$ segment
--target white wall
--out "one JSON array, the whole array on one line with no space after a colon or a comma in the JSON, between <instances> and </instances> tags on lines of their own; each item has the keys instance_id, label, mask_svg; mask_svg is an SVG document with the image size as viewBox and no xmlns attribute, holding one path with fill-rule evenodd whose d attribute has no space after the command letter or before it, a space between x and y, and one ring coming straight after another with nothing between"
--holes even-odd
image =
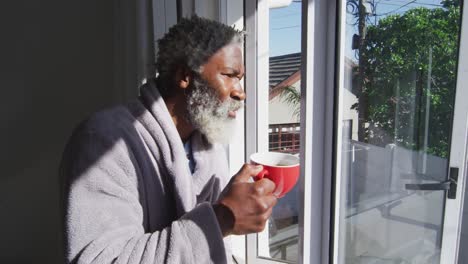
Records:
<instances>
[{"instance_id":1,"label":"white wall","mask_svg":"<svg viewBox=\"0 0 468 264\"><path fill-rule=\"evenodd\" d=\"M126 73L135 69L134 53L123 50L134 48L134 38L125 37L135 30L134 20L119 21L123 11L131 13L136 8L122 0L83 0L77 1L31 0L27 1L1 1L0 6L0 31L2 35L0 43L0 163L1 167L0 190L0 263L62 263L61 213L59 209L58 166L64 145L74 126L87 115L96 110L136 95L135 79ZM115 39L125 39L125 43L118 43Z\"/></svg>"}]
</instances>

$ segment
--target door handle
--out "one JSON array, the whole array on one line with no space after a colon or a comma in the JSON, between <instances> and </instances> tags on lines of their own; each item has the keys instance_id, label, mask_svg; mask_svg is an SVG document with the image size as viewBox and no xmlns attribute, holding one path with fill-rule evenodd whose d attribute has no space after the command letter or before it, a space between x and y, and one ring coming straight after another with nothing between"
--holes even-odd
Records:
<instances>
[{"instance_id":1,"label":"door handle","mask_svg":"<svg viewBox=\"0 0 468 264\"><path fill-rule=\"evenodd\" d=\"M405 189L408 190L432 191L437 191L439 190L444 191L448 191L447 194L447 198L450 199L454 199L456 198L456 194L458 175L458 168L452 167L451 166L449 174L449 178L447 181L436 183L414 184L405 184Z\"/></svg>"},{"instance_id":2,"label":"door handle","mask_svg":"<svg viewBox=\"0 0 468 264\"><path fill-rule=\"evenodd\" d=\"M405 184L405 189L410 190L432 191L441 190L448 190L450 189L451 181L445 181L443 182L435 183L415 184Z\"/></svg>"}]
</instances>

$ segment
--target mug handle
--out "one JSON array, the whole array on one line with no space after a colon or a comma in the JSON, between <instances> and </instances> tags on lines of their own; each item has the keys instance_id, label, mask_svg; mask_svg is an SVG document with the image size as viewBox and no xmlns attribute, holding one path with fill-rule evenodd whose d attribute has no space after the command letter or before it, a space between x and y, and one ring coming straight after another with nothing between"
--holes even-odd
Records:
<instances>
[{"instance_id":1,"label":"mug handle","mask_svg":"<svg viewBox=\"0 0 468 264\"><path fill-rule=\"evenodd\" d=\"M264 178L265 175L269 175L269 171L268 170L264 168L262 171L257 174L255 178L257 179L255 180L260 180Z\"/></svg>"}]
</instances>

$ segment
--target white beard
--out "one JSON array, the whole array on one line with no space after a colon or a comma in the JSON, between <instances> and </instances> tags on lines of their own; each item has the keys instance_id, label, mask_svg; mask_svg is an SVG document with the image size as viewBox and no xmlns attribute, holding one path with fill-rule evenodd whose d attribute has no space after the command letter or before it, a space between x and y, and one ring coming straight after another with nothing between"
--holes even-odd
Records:
<instances>
[{"instance_id":1,"label":"white beard","mask_svg":"<svg viewBox=\"0 0 468 264\"><path fill-rule=\"evenodd\" d=\"M243 102L229 98L223 102L218 99L219 97L215 90L209 87L204 80L199 77L195 77L192 88L187 95L187 113L188 121L198 130L203 134L210 143L215 143L228 144L233 137L236 131L237 123L236 118L232 118L228 116L229 111L234 111L243 107Z\"/></svg>"}]
</instances>

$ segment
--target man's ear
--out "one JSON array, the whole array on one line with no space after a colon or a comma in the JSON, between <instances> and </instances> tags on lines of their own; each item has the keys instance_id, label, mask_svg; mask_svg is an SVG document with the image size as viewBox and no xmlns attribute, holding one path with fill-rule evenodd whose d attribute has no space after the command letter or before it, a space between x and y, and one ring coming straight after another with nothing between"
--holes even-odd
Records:
<instances>
[{"instance_id":1,"label":"man's ear","mask_svg":"<svg viewBox=\"0 0 468 264\"><path fill-rule=\"evenodd\" d=\"M185 89L189 87L190 83L192 80L192 72L185 67L178 67L176 71L176 83L179 88Z\"/></svg>"}]
</instances>

